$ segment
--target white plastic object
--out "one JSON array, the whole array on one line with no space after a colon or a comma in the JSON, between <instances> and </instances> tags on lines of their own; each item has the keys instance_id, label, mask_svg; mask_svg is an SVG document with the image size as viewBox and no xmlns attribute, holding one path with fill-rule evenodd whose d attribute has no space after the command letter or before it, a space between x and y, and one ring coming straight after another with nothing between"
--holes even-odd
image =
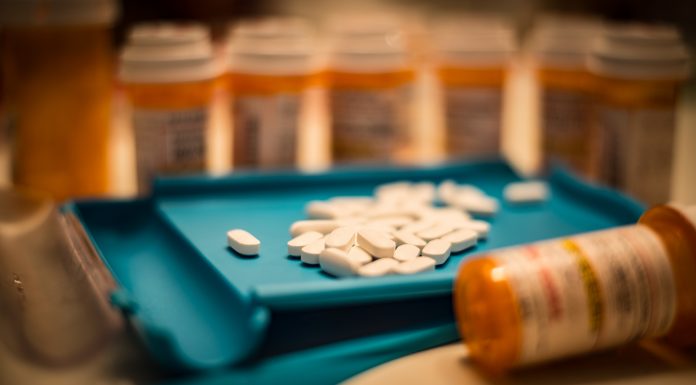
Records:
<instances>
[{"instance_id":1,"label":"white plastic object","mask_svg":"<svg viewBox=\"0 0 696 385\"><path fill-rule=\"evenodd\" d=\"M227 232L228 246L238 253L244 255L258 255L260 248L260 241L250 233L241 229L235 229Z\"/></svg>"},{"instance_id":2,"label":"white plastic object","mask_svg":"<svg viewBox=\"0 0 696 385\"><path fill-rule=\"evenodd\" d=\"M451 243L447 241L440 239L436 239L431 241L423 248L422 252L422 256L432 258L436 263L438 265L444 264L449 258L451 251Z\"/></svg>"},{"instance_id":3,"label":"white plastic object","mask_svg":"<svg viewBox=\"0 0 696 385\"><path fill-rule=\"evenodd\" d=\"M322 201L310 201L305 207L305 212L308 218L313 219L335 219L346 216L350 213L340 207L340 205L330 203Z\"/></svg>"},{"instance_id":4,"label":"white plastic object","mask_svg":"<svg viewBox=\"0 0 696 385\"><path fill-rule=\"evenodd\" d=\"M433 270L436 264L435 260L429 257L417 257L417 258L401 263L393 268L393 273L403 275L408 275Z\"/></svg>"},{"instance_id":5,"label":"white plastic object","mask_svg":"<svg viewBox=\"0 0 696 385\"><path fill-rule=\"evenodd\" d=\"M405 262L416 258L420 255L421 249L415 245L409 244L403 244L396 248L394 255L394 259L400 262Z\"/></svg>"},{"instance_id":6,"label":"white plastic object","mask_svg":"<svg viewBox=\"0 0 696 385\"><path fill-rule=\"evenodd\" d=\"M382 232L371 229L360 229L357 234L357 244L366 251L376 258L391 258L393 255L396 247L395 242Z\"/></svg>"},{"instance_id":7,"label":"white plastic object","mask_svg":"<svg viewBox=\"0 0 696 385\"><path fill-rule=\"evenodd\" d=\"M487 239L491 227L490 223L486 222L482 220L468 220L464 221L460 221L452 224L456 229L469 229L477 232L479 239Z\"/></svg>"},{"instance_id":8,"label":"white plastic object","mask_svg":"<svg viewBox=\"0 0 696 385\"><path fill-rule=\"evenodd\" d=\"M351 260L355 261L361 265L363 265L372 262L373 258L367 251L358 246L352 246L348 252L348 256Z\"/></svg>"},{"instance_id":9,"label":"white plastic object","mask_svg":"<svg viewBox=\"0 0 696 385\"><path fill-rule=\"evenodd\" d=\"M324 235L318 232L312 231L301 234L287 242L288 250L288 255L295 256L300 256L302 248L324 237Z\"/></svg>"},{"instance_id":10,"label":"white plastic object","mask_svg":"<svg viewBox=\"0 0 696 385\"><path fill-rule=\"evenodd\" d=\"M448 224L442 223L432 227L416 233L416 235L426 241L430 241L441 237L447 234L453 230L452 226Z\"/></svg>"},{"instance_id":11,"label":"white plastic object","mask_svg":"<svg viewBox=\"0 0 696 385\"><path fill-rule=\"evenodd\" d=\"M362 266L357 270L357 274L364 277L375 277L382 276L390 274L393 270L400 263L396 260L391 258L382 258Z\"/></svg>"},{"instance_id":12,"label":"white plastic object","mask_svg":"<svg viewBox=\"0 0 696 385\"><path fill-rule=\"evenodd\" d=\"M459 252L474 246L476 245L478 237L478 233L476 231L469 229L459 229L448 234L440 238L445 241L450 242L451 246L451 252Z\"/></svg>"},{"instance_id":13,"label":"white plastic object","mask_svg":"<svg viewBox=\"0 0 696 385\"><path fill-rule=\"evenodd\" d=\"M307 245L302 248L300 253L301 261L307 264L314 265L319 264L319 256L321 252L325 249L325 242L323 238L321 238Z\"/></svg>"},{"instance_id":14,"label":"white plastic object","mask_svg":"<svg viewBox=\"0 0 696 385\"><path fill-rule=\"evenodd\" d=\"M426 241L420 238L412 233L402 230L396 231L392 233L396 242L400 245L407 244L412 245L420 249L426 245Z\"/></svg>"},{"instance_id":15,"label":"white plastic object","mask_svg":"<svg viewBox=\"0 0 696 385\"><path fill-rule=\"evenodd\" d=\"M327 234L339 227L349 224L345 221L333 220L300 220L302 221L297 221L292 224L289 231L290 231L291 236L295 237L303 233L311 231L315 231L323 234Z\"/></svg>"},{"instance_id":16,"label":"white plastic object","mask_svg":"<svg viewBox=\"0 0 696 385\"><path fill-rule=\"evenodd\" d=\"M319 263L322 270L327 273L337 277L343 277L354 276L361 265L356 261L348 257L348 253L342 250L334 248L325 248L320 254L319 259Z\"/></svg>"},{"instance_id":17,"label":"white plastic object","mask_svg":"<svg viewBox=\"0 0 696 385\"><path fill-rule=\"evenodd\" d=\"M503 191L503 196L508 203L516 204L535 203L546 201L549 195L549 188L547 183L535 181L537 182L516 182L506 185Z\"/></svg>"},{"instance_id":18,"label":"white plastic object","mask_svg":"<svg viewBox=\"0 0 696 385\"><path fill-rule=\"evenodd\" d=\"M356 227L350 226L343 226L345 227L340 227L334 230L326 236L325 240L325 244L327 248L337 248L342 250L347 251L355 244L355 235L357 231Z\"/></svg>"}]
</instances>

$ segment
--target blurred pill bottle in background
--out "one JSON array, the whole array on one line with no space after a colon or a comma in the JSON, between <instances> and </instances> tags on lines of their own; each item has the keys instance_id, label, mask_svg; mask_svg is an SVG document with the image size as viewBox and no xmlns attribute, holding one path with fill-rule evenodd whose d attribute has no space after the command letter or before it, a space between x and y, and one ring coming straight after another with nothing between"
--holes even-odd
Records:
<instances>
[{"instance_id":1,"label":"blurred pill bottle in background","mask_svg":"<svg viewBox=\"0 0 696 385\"><path fill-rule=\"evenodd\" d=\"M541 153L543 161L547 166L552 163L563 165L579 175L592 178L592 157L596 156L595 141L591 134L592 119L597 81L587 68L586 58L599 31L601 25L599 20L577 16L548 16L540 18L532 31L529 41L530 49L540 86L541 104L540 118L541 132Z\"/></svg>"},{"instance_id":2,"label":"blurred pill bottle in background","mask_svg":"<svg viewBox=\"0 0 696 385\"><path fill-rule=\"evenodd\" d=\"M231 108L233 137L233 167L288 168L296 166L297 153L300 131L300 119L306 100L306 91L318 78L318 69L315 58L310 26L301 19L289 18L268 18L242 22L232 30L229 51L228 82L232 100Z\"/></svg>"},{"instance_id":3,"label":"blurred pill bottle in background","mask_svg":"<svg viewBox=\"0 0 696 385\"><path fill-rule=\"evenodd\" d=\"M446 20L435 27L434 40L438 77L440 81L442 93L442 103L445 115L445 150L450 157L474 156L496 156L500 154L504 86L510 58L515 48L513 30L500 20L488 18L472 18Z\"/></svg>"},{"instance_id":4,"label":"blurred pill bottle in background","mask_svg":"<svg viewBox=\"0 0 696 385\"><path fill-rule=\"evenodd\" d=\"M132 126L134 133L136 165L138 190L142 193L148 190L154 176L160 174L172 174L205 171L207 166L208 138L211 110L217 82L221 81L221 71L214 58L207 28L197 24L152 23L139 25L132 29L120 58L119 78L125 89L132 116Z\"/></svg>"},{"instance_id":5,"label":"blurred pill bottle in background","mask_svg":"<svg viewBox=\"0 0 696 385\"><path fill-rule=\"evenodd\" d=\"M651 204L667 201L670 197L672 182L676 110L680 90L690 71L689 55L676 29L670 26L624 25L613 25L605 28L596 43L589 58L589 68L599 79L598 107L594 126L597 131L600 155L595 161L594 167L602 182L623 190L641 201Z\"/></svg>"},{"instance_id":6,"label":"blurred pill bottle in background","mask_svg":"<svg viewBox=\"0 0 696 385\"><path fill-rule=\"evenodd\" d=\"M455 282L454 303L458 326L473 360L491 372L502 372L512 368L617 346L641 339L663 337L669 343L684 346L696 344L696 282L693 278L696 274L696 206L674 206L656 206L644 213L637 224L498 250L467 261L460 268Z\"/></svg>"},{"instance_id":7,"label":"blurred pill bottle in background","mask_svg":"<svg viewBox=\"0 0 696 385\"><path fill-rule=\"evenodd\" d=\"M111 31L118 9L116 0L96 0L4 1L0 2L0 21L2 32L0 52L2 63L3 100L6 105L10 127L14 136L13 179L15 184L49 192L57 200L81 196L105 195L109 189L109 143L113 88L113 55Z\"/></svg>"},{"instance_id":8,"label":"blurred pill bottle in background","mask_svg":"<svg viewBox=\"0 0 696 385\"><path fill-rule=\"evenodd\" d=\"M337 163L356 162L408 162L413 152L413 111L415 73L406 46L405 37L397 21L367 15L362 17L348 17L337 19L329 24L331 34L326 65L325 78L328 85L328 100L330 119L332 161Z\"/></svg>"}]
</instances>

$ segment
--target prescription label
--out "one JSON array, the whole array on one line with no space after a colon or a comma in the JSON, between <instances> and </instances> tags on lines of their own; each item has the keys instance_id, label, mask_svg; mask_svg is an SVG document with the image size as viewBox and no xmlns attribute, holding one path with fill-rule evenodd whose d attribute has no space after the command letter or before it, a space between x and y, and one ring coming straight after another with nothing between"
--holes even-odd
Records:
<instances>
[{"instance_id":1,"label":"prescription label","mask_svg":"<svg viewBox=\"0 0 696 385\"><path fill-rule=\"evenodd\" d=\"M629 109L605 106L600 109L598 123L598 131L600 136L602 180L627 192L640 200L650 204L668 202L671 184L675 127L675 114L673 109Z\"/></svg>"},{"instance_id":2,"label":"prescription label","mask_svg":"<svg viewBox=\"0 0 696 385\"><path fill-rule=\"evenodd\" d=\"M409 86L395 88L362 90L340 89L332 90L329 95L332 126L332 148L335 161L385 161L391 159L400 148L408 143L410 135L409 129L411 90Z\"/></svg>"},{"instance_id":3,"label":"prescription label","mask_svg":"<svg viewBox=\"0 0 696 385\"><path fill-rule=\"evenodd\" d=\"M190 171L200 171L205 168L206 152L206 144L205 135L210 113L207 108L193 108L184 110L154 110L136 109L133 113L133 119L138 182L139 189L143 191L150 183L154 175L162 173L172 173Z\"/></svg>"},{"instance_id":4,"label":"prescription label","mask_svg":"<svg viewBox=\"0 0 696 385\"><path fill-rule=\"evenodd\" d=\"M642 225L635 225L533 244L527 247L506 249L493 254L500 264L493 273L507 278L516 297L517 307L522 327L522 340L519 364L525 364L618 345L639 338L663 335L670 327L676 314L676 292L673 275L667 252L662 242L652 230Z\"/></svg>"},{"instance_id":5,"label":"prescription label","mask_svg":"<svg viewBox=\"0 0 696 385\"><path fill-rule=\"evenodd\" d=\"M543 135L543 152L548 162L559 163L582 175L589 175L591 164L591 137L590 132L592 113L592 99L590 94L558 89L544 89L542 101Z\"/></svg>"},{"instance_id":6,"label":"prescription label","mask_svg":"<svg viewBox=\"0 0 696 385\"><path fill-rule=\"evenodd\" d=\"M502 88L479 88L447 87L444 91L447 133L447 145L448 153L462 155L490 155L499 153L500 141L502 106Z\"/></svg>"},{"instance_id":7,"label":"prescription label","mask_svg":"<svg viewBox=\"0 0 696 385\"><path fill-rule=\"evenodd\" d=\"M301 96L297 94L279 94L264 96L245 96L235 97L233 104L233 111L234 149L233 156L235 166L274 167L290 167L295 165L297 140L301 100Z\"/></svg>"}]
</instances>

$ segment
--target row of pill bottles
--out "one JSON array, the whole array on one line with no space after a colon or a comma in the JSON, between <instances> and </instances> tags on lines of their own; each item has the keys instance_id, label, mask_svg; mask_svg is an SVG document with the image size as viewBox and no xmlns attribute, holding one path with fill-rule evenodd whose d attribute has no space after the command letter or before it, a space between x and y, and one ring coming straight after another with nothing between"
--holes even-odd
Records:
<instances>
[{"instance_id":1,"label":"row of pill bottles","mask_svg":"<svg viewBox=\"0 0 696 385\"><path fill-rule=\"evenodd\" d=\"M597 90L596 77L587 69L586 58L600 29L600 22L594 19L579 17L557 17L549 16L540 20L530 39L532 54L540 87L541 101L541 152L546 164L554 163L562 164L577 174L593 178L593 166L596 162L595 140L592 128L593 106Z\"/></svg>"},{"instance_id":2,"label":"row of pill bottles","mask_svg":"<svg viewBox=\"0 0 696 385\"><path fill-rule=\"evenodd\" d=\"M154 176L160 174L205 171L209 148L207 136L209 129L211 110L220 71L214 59L208 31L204 26L195 24L185 25L154 23L136 26L131 31L121 57L119 77L124 86L131 109L132 123L134 135L137 179L139 192L147 191Z\"/></svg>"},{"instance_id":3,"label":"row of pill bottles","mask_svg":"<svg viewBox=\"0 0 696 385\"><path fill-rule=\"evenodd\" d=\"M296 165L301 116L306 104L306 90L316 82L318 72L310 28L304 21L290 18L271 18L242 22L232 29L230 40L228 70L228 87L232 100L231 108L233 139L232 163L234 167L286 168Z\"/></svg>"},{"instance_id":4,"label":"row of pill bottles","mask_svg":"<svg viewBox=\"0 0 696 385\"><path fill-rule=\"evenodd\" d=\"M406 45L404 32L397 23L387 19L365 17L361 19L338 20L330 26L331 32L324 74L324 81L328 88L328 107L330 118L331 150L334 162L407 161L412 153L413 90L415 73Z\"/></svg>"},{"instance_id":5,"label":"row of pill bottles","mask_svg":"<svg viewBox=\"0 0 696 385\"><path fill-rule=\"evenodd\" d=\"M109 190L109 147L113 78L113 57L111 29L118 13L118 2L114 0L52 0L48 1L0 1L0 25L2 36L0 44L3 92L3 100L7 103L8 123L13 131L14 149L12 164L15 184L49 192L56 200L107 194Z\"/></svg>"},{"instance_id":6,"label":"row of pill bottles","mask_svg":"<svg viewBox=\"0 0 696 385\"><path fill-rule=\"evenodd\" d=\"M598 95L595 126L598 144L598 155L596 165L596 174L602 182L623 190L641 201L651 204L669 201L672 182L677 103L680 89L690 72L689 55L676 29L668 26L623 25L606 26L596 42L589 58L589 68L597 79Z\"/></svg>"},{"instance_id":7,"label":"row of pill bottles","mask_svg":"<svg viewBox=\"0 0 696 385\"><path fill-rule=\"evenodd\" d=\"M442 94L442 103L445 119L445 147L447 155L451 157L472 156L497 156L500 152L505 83L511 56L515 49L513 30L500 20L460 18L440 25L436 30L433 39L435 47L435 63Z\"/></svg>"}]
</instances>

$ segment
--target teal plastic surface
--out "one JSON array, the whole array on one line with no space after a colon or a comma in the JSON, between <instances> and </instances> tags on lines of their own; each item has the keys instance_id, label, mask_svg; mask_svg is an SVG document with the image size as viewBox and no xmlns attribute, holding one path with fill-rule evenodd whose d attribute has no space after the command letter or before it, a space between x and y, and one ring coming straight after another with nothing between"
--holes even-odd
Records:
<instances>
[{"instance_id":1,"label":"teal plastic surface","mask_svg":"<svg viewBox=\"0 0 696 385\"><path fill-rule=\"evenodd\" d=\"M543 204L513 207L501 203L501 212L491 220L493 224L488 240L479 244L473 251L457 254L436 271L412 276L336 279L285 255L289 224L304 217L304 206L309 200L348 195L370 195L376 185L394 180L435 181L450 179L479 186L490 195L500 198L504 185L520 179L508 165L498 160L424 168L390 168L339 170L316 174L291 173L241 174L215 178L206 176L158 180L151 199L128 201L86 201L73 203L68 209L74 210L122 289L112 296L112 301L126 311L154 356L170 367L187 370L206 369L237 364L246 369L284 358L298 359L306 352L349 344L352 339L400 333L407 340L410 335L452 324L451 287L458 265L465 257L496 248L635 222L644 208L615 192L587 185L560 171L550 175L551 199ZM241 257L226 247L226 231L233 228L245 228L262 241L259 257ZM345 357L348 367L353 358Z\"/></svg>"}]
</instances>

